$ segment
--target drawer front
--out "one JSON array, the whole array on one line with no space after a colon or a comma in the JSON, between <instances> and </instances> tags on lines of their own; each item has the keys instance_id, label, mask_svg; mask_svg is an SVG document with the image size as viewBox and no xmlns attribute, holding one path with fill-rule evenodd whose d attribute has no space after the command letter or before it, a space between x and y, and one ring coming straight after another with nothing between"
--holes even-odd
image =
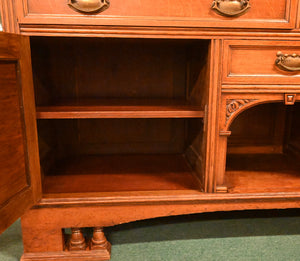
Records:
<instances>
[{"instance_id":1,"label":"drawer front","mask_svg":"<svg viewBox=\"0 0 300 261\"><path fill-rule=\"evenodd\" d=\"M247 85L256 84L275 84L300 85L300 41L279 41L239 40L225 40L224 45L223 67L222 80L223 84L243 84ZM299 86L295 86L295 88L300 88Z\"/></svg>"},{"instance_id":2,"label":"drawer front","mask_svg":"<svg viewBox=\"0 0 300 261\"><path fill-rule=\"evenodd\" d=\"M156 0L66 0L49 0L45 1L37 0L16 0L18 13L18 19L21 24L50 24L105 25L122 25L163 26L204 27L230 27L253 28L294 28L296 18L297 0L184 0L170 0L166 1ZM81 12L84 11L91 11L99 9L99 12ZM104 7L101 3L105 2L109 1ZM238 1L242 1L243 5Z\"/></svg>"}]
</instances>

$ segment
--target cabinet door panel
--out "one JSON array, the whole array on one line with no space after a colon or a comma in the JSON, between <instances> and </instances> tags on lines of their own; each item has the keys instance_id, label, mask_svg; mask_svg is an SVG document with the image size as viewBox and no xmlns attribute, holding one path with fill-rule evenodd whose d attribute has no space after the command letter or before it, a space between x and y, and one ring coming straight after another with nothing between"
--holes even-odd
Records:
<instances>
[{"instance_id":1,"label":"cabinet door panel","mask_svg":"<svg viewBox=\"0 0 300 261\"><path fill-rule=\"evenodd\" d=\"M37 201L41 194L38 164L38 159L36 137L35 116L32 86L32 78L30 58L29 41L27 38L10 34L1 33L0 36L0 149L0 233L5 229Z\"/></svg>"}]
</instances>

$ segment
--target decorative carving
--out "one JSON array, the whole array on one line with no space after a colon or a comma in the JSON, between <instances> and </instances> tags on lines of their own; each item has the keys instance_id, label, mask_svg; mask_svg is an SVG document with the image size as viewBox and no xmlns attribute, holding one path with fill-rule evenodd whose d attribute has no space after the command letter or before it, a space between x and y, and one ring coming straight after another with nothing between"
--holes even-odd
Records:
<instances>
[{"instance_id":1,"label":"decorative carving","mask_svg":"<svg viewBox=\"0 0 300 261\"><path fill-rule=\"evenodd\" d=\"M295 103L297 94L285 94L285 105L294 105Z\"/></svg>"},{"instance_id":2,"label":"decorative carving","mask_svg":"<svg viewBox=\"0 0 300 261\"><path fill-rule=\"evenodd\" d=\"M105 249L105 250L110 248L110 244L107 240L103 231L103 228L101 227L95 227L93 231L93 236L90 242L90 249L93 250L101 250Z\"/></svg>"},{"instance_id":3,"label":"decorative carving","mask_svg":"<svg viewBox=\"0 0 300 261\"><path fill-rule=\"evenodd\" d=\"M80 228L71 228L71 232L72 232L71 236L67 244L68 249L69 251L86 250L87 244L86 245L86 240Z\"/></svg>"},{"instance_id":4,"label":"decorative carving","mask_svg":"<svg viewBox=\"0 0 300 261\"><path fill-rule=\"evenodd\" d=\"M110 4L109 0L69 0L68 5L78 11L86 13L90 13L101 12L109 8Z\"/></svg>"},{"instance_id":5,"label":"decorative carving","mask_svg":"<svg viewBox=\"0 0 300 261\"><path fill-rule=\"evenodd\" d=\"M250 7L250 0L214 0L212 4L212 9L216 11L218 13L224 16L228 16L232 17L241 15L242 14L247 11Z\"/></svg>"},{"instance_id":6,"label":"decorative carving","mask_svg":"<svg viewBox=\"0 0 300 261\"><path fill-rule=\"evenodd\" d=\"M254 99L228 99L226 104L226 123L228 122L232 115L247 104L251 103L252 102L256 100Z\"/></svg>"},{"instance_id":7,"label":"decorative carving","mask_svg":"<svg viewBox=\"0 0 300 261\"><path fill-rule=\"evenodd\" d=\"M283 53L279 51L277 54L277 58L275 62L276 65L280 68L284 70L291 71L300 71L300 55L294 54L283 54Z\"/></svg>"}]
</instances>

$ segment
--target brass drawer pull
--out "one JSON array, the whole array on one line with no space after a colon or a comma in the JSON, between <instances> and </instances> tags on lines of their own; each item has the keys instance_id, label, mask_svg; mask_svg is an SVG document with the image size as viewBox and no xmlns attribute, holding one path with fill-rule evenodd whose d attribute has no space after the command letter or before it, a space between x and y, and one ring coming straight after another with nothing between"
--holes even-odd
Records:
<instances>
[{"instance_id":1,"label":"brass drawer pull","mask_svg":"<svg viewBox=\"0 0 300 261\"><path fill-rule=\"evenodd\" d=\"M109 0L69 0L68 5L75 9L75 10L86 13L90 13L101 12L109 8L110 4Z\"/></svg>"},{"instance_id":2,"label":"brass drawer pull","mask_svg":"<svg viewBox=\"0 0 300 261\"><path fill-rule=\"evenodd\" d=\"M278 67L285 70L290 71L300 71L300 56L296 54L290 54L292 55L287 54L283 54L283 53L279 51L277 54L277 58L275 62Z\"/></svg>"},{"instance_id":3,"label":"brass drawer pull","mask_svg":"<svg viewBox=\"0 0 300 261\"><path fill-rule=\"evenodd\" d=\"M212 9L216 11L218 13L224 16L229 16L231 17L238 16L244 13L250 8L250 4L249 1L251 0L214 0L212 5Z\"/></svg>"}]
</instances>

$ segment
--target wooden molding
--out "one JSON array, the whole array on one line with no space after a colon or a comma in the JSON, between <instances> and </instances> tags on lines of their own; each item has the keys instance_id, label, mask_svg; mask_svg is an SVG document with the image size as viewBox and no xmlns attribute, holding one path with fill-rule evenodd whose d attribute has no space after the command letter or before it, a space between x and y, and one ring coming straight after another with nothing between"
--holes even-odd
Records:
<instances>
[{"instance_id":1,"label":"wooden molding","mask_svg":"<svg viewBox=\"0 0 300 261\"><path fill-rule=\"evenodd\" d=\"M93 251L79 251L68 252L64 251L60 252L46 252L28 253L24 253L22 257L21 256L21 261L36 261L40 260L47 261L80 261L84 260L95 261L108 260L110 259L110 255L111 254L106 251L97 250Z\"/></svg>"},{"instance_id":2,"label":"wooden molding","mask_svg":"<svg viewBox=\"0 0 300 261\"><path fill-rule=\"evenodd\" d=\"M0 4L0 8L2 23L2 27L4 32L15 33L19 33L19 30L18 25L16 19L14 1L10 0L2 0Z\"/></svg>"}]
</instances>

